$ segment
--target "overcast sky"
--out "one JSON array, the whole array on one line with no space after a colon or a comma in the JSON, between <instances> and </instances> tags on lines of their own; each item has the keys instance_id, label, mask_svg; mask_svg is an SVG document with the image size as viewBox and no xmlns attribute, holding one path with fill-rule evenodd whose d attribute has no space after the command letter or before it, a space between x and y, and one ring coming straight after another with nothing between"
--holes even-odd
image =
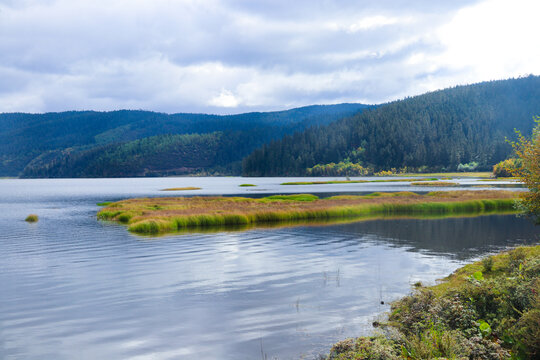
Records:
<instances>
[{"instance_id":1,"label":"overcast sky","mask_svg":"<svg viewBox=\"0 0 540 360\"><path fill-rule=\"evenodd\" d=\"M536 0L308 0L0 0L0 112L36 112L78 110L142 109L172 113L181 112L232 113L283 109L312 104L326 104L346 102L380 103L450 86L540 73L540 1Z\"/></svg>"}]
</instances>

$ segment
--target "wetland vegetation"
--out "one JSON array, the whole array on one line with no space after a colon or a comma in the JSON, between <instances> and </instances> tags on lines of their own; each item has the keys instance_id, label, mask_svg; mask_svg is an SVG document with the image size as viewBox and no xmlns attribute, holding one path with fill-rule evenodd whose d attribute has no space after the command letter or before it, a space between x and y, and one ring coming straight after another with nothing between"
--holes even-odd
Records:
<instances>
[{"instance_id":1,"label":"wetland vegetation","mask_svg":"<svg viewBox=\"0 0 540 360\"><path fill-rule=\"evenodd\" d=\"M332 184L338 184L361 183L367 183L390 182L401 182L422 181L426 181L439 180L436 178L410 178L406 179L390 179L368 180L340 180L318 181L312 181L290 182L284 182L279 185L311 185Z\"/></svg>"},{"instance_id":2,"label":"wetland vegetation","mask_svg":"<svg viewBox=\"0 0 540 360\"><path fill-rule=\"evenodd\" d=\"M416 288L412 294L393 303L387 320L373 324L381 329L377 335L344 340L333 346L328 357L332 360L395 359L430 359L435 358L458 359L538 359L540 352L540 246L518 248L511 251L488 257L459 269L436 286L424 287L419 283L415 284Z\"/></svg>"},{"instance_id":3,"label":"wetland vegetation","mask_svg":"<svg viewBox=\"0 0 540 360\"><path fill-rule=\"evenodd\" d=\"M419 216L434 214L446 215L479 214L513 210L516 192L504 191L453 191L451 192L433 192L423 195L410 192L382 193L374 193L367 195L341 195L322 199L311 194L277 195L257 199L241 197L186 197L140 198L124 200L110 204L98 212L98 218L127 224L129 231L144 234L166 233L191 228L218 226L235 226L308 220L345 219L380 216L403 215Z\"/></svg>"},{"instance_id":4,"label":"wetland vegetation","mask_svg":"<svg viewBox=\"0 0 540 360\"><path fill-rule=\"evenodd\" d=\"M177 187L175 188L167 188L160 190L163 191L182 191L195 190L199 190L202 188L198 187Z\"/></svg>"},{"instance_id":5,"label":"wetland vegetation","mask_svg":"<svg viewBox=\"0 0 540 360\"><path fill-rule=\"evenodd\" d=\"M456 186L460 185L458 183L443 181L436 181L432 182L412 182L411 185L414 186Z\"/></svg>"},{"instance_id":6,"label":"wetland vegetation","mask_svg":"<svg viewBox=\"0 0 540 360\"><path fill-rule=\"evenodd\" d=\"M26 222L33 223L38 221L39 220L38 215L34 214L29 214L31 215L28 215L25 219Z\"/></svg>"}]
</instances>

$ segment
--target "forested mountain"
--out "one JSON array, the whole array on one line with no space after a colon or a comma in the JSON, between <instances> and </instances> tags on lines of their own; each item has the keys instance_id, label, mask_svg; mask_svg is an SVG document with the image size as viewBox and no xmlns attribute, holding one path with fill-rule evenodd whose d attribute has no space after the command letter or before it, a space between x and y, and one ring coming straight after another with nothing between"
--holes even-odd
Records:
<instances>
[{"instance_id":1,"label":"forested mountain","mask_svg":"<svg viewBox=\"0 0 540 360\"><path fill-rule=\"evenodd\" d=\"M514 129L519 129L525 134L530 134L533 123L532 116L540 114L540 77L530 76L523 78L488 82L446 89L385 104L331 124L315 126L272 142L256 150L243 161L243 174L247 176L277 176L306 175L306 169L318 164L336 163L341 161L355 163L381 170L405 167L432 170L456 170L459 164L477 162L480 168L486 169L507 157L512 150L505 137L514 138Z\"/></svg>"},{"instance_id":2,"label":"forested mountain","mask_svg":"<svg viewBox=\"0 0 540 360\"><path fill-rule=\"evenodd\" d=\"M360 104L341 104L337 105L317 105L276 112L261 112L222 116L201 114L167 114L144 111L125 110L108 112L79 111L39 114L11 113L0 114L0 176L52 177L113 176L133 176L159 174L180 174L209 170L240 174L240 160L254 149L269 141L314 125L322 125L357 113L368 106ZM200 134L201 136L181 137L182 134Z\"/></svg>"}]
</instances>

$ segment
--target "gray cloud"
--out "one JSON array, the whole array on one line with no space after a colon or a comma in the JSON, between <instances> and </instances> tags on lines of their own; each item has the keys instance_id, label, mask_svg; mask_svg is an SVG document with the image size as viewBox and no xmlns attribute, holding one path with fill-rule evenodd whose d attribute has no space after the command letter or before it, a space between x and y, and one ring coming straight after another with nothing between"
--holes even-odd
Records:
<instances>
[{"instance_id":1,"label":"gray cloud","mask_svg":"<svg viewBox=\"0 0 540 360\"><path fill-rule=\"evenodd\" d=\"M467 10L491 4L471 0L445 1L413 0L345 1L209 0L155 1L131 0L47 0L0 0L0 111L57 111L73 109L97 109L139 108L169 112L205 112L230 113L253 110L269 110L318 103L353 101L377 103L463 82L485 80L474 77L479 64L463 61L459 40L453 37L454 29L462 28L461 18L467 24ZM538 68L529 69L528 64L504 63L487 76L511 76L524 71L533 72ZM533 0L515 0L526 7Z\"/></svg>"}]
</instances>

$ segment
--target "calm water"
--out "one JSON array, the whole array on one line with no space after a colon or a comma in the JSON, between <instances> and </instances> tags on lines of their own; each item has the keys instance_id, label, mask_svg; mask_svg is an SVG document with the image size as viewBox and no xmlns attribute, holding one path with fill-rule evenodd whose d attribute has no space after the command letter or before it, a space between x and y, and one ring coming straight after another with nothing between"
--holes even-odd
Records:
<instances>
[{"instance_id":1,"label":"calm water","mask_svg":"<svg viewBox=\"0 0 540 360\"><path fill-rule=\"evenodd\" d=\"M360 222L343 225L281 228L207 234L173 235L156 238L144 238L129 234L123 226L96 221L97 202L136 196L163 196L162 187L199 186L204 189L185 194L247 194L301 192L321 193L411 190L406 184L359 184L288 187L278 184L292 179L188 178L147 179L0 180L0 358L7 359L260 359L264 357L283 359L312 358L327 351L333 342L347 337L370 333L372 321L388 308L380 302L388 302L410 292L411 284L419 280L430 283L454 270L464 262L507 246L538 242L538 230L524 219L508 216L434 220L393 220ZM30 213L39 214L40 222L28 225L23 219ZM259 184L256 188L238 188L244 182Z\"/></svg>"}]
</instances>

